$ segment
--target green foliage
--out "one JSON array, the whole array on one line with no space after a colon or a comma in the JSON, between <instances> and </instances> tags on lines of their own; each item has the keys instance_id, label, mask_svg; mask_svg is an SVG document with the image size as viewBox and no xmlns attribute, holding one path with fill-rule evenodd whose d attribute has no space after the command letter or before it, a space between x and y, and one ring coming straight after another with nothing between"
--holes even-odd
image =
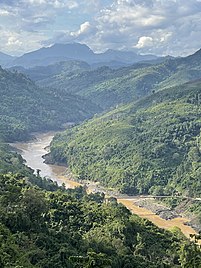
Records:
<instances>
[{"instance_id":1,"label":"green foliage","mask_svg":"<svg viewBox=\"0 0 201 268\"><path fill-rule=\"evenodd\" d=\"M90 65L85 62L81 61L73 60L67 60L69 61L56 62L58 63L47 65L49 66L38 66L26 69L20 66L17 66L9 68L9 70L16 71L16 70L25 74L29 77L34 81L38 81L38 83L42 86L46 85L46 84L51 82L53 83L54 79L63 79L67 76L69 77L90 69ZM51 84L51 86L54 86L54 84Z\"/></svg>"},{"instance_id":2,"label":"green foliage","mask_svg":"<svg viewBox=\"0 0 201 268\"><path fill-rule=\"evenodd\" d=\"M16 140L23 140L27 138L29 133L33 131L38 131L61 128L62 124L68 122L78 122L90 117L96 112L101 110L96 105L78 96L75 96L65 92L57 92L57 90L46 88L38 88L30 79L19 73L12 73L0 68L0 91L1 95L0 104L0 139L9 141Z\"/></svg>"},{"instance_id":3,"label":"green foliage","mask_svg":"<svg viewBox=\"0 0 201 268\"><path fill-rule=\"evenodd\" d=\"M81 67L77 68L76 62L72 62L72 70L75 70L69 73L69 69L65 67L64 63L58 66L59 73L52 74L50 69L50 75L44 78L40 77L41 72L45 72L46 68L41 69L41 67L32 71L38 73L38 77L33 77L38 84L42 86L47 85L56 88L60 91L67 92L81 96L93 101L104 109L109 109L110 107L114 107L120 104L128 103L131 101L135 101L154 92L173 86L180 85L191 80L200 79L201 73L200 56L201 52L199 51L191 56L184 58L168 59L160 64L140 63L127 67L121 68L114 70L107 67L103 67L93 70L88 70Z\"/></svg>"},{"instance_id":4,"label":"green foliage","mask_svg":"<svg viewBox=\"0 0 201 268\"><path fill-rule=\"evenodd\" d=\"M35 176L34 174L34 170L33 170L25 165L25 162L21 156L17 153L13 151L13 148L6 144L0 143L0 174L7 174L5 173L14 174L19 174L24 178L24 182L35 185L39 187L50 191L54 191L58 190L58 186L56 182L48 178L42 178L39 176Z\"/></svg>"},{"instance_id":5,"label":"green foliage","mask_svg":"<svg viewBox=\"0 0 201 268\"><path fill-rule=\"evenodd\" d=\"M190 196L201 196L200 174L201 169L200 152L200 139L201 114L200 103L201 83L197 82L161 91L139 101L119 108L104 115L56 136L51 145L51 151L52 157L56 160L60 159L65 160L72 171L80 179L87 179L95 181L99 181L104 185L117 188L123 193L136 194L145 194L149 193L156 194L172 194L176 190Z\"/></svg>"},{"instance_id":6,"label":"green foliage","mask_svg":"<svg viewBox=\"0 0 201 268\"><path fill-rule=\"evenodd\" d=\"M45 191L26 183L23 177L18 175L5 174L0 176L0 187L1 191L0 200L0 265L2 268L21 267L29 268L34 267L55 267L62 268L67 267L72 268L76 267L85 268L123 268L134 267L139 268L148 267L152 268L165 267L186 267L192 263L199 260L201 256L200 248L194 244L190 244L179 232L169 232L158 228L148 221L131 214L124 206L115 202L106 202L103 195L96 194L88 196L85 192L83 188L65 190L65 189L52 192Z\"/></svg>"},{"instance_id":7,"label":"green foliage","mask_svg":"<svg viewBox=\"0 0 201 268\"><path fill-rule=\"evenodd\" d=\"M201 256L199 254L199 250L194 243L187 243L182 245L180 251L180 257L181 267L184 268L198 267L199 268L201 263Z\"/></svg>"}]
</instances>

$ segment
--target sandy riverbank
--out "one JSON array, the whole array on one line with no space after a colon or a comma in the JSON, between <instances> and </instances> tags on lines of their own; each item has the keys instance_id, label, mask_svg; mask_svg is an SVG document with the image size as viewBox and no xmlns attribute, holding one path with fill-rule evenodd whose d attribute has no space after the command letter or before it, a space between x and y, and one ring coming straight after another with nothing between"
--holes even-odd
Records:
<instances>
[{"instance_id":1,"label":"sandy riverbank","mask_svg":"<svg viewBox=\"0 0 201 268\"><path fill-rule=\"evenodd\" d=\"M147 209L142 207L138 207L138 206L134 204L133 200L122 199L118 199L118 202L120 202L126 206L128 208L134 213L143 218L145 218L151 221L156 225L161 228L168 229L172 229L170 228L176 227L180 228L183 234L184 233L189 239L190 234L196 234L198 233L189 226L185 225L189 220L186 218L181 217L168 220L163 219L151 211Z\"/></svg>"}]
</instances>

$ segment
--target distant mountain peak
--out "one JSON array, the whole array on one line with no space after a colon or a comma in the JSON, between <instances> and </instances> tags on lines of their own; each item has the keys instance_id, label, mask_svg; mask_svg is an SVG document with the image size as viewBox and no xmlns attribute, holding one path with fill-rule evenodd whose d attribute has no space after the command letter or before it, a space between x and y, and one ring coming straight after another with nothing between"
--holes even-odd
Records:
<instances>
[{"instance_id":1,"label":"distant mountain peak","mask_svg":"<svg viewBox=\"0 0 201 268\"><path fill-rule=\"evenodd\" d=\"M201 56L201 47L200 49L193 54L193 55L197 55Z\"/></svg>"},{"instance_id":2,"label":"distant mountain peak","mask_svg":"<svg viewBox=\"0 0 201 268\"><path fill-rule=\"evenodd\" d=\"M93 51L85 44L77 43L78 42L74 42L72 43L65 43L67 44L61 43L56 43L49 47L48 47L49 49L54 48L54 49L57 48L55 49L62 48L68 48L68 49L70 48L77 49L75 48L80 49L85 49L89 51Z\"/></svg>"},{"instance_id":3,"label":"distant mountain peak","mask_svg":"<svg viewBox=\"0 0 201 268\"><path fill-rule=\"evenodd\" d=\"M81 61L85 61L89 64L93 64L106 63L110 63L114 61L123 66L145 60L154 60L158 57L151 55L139 55L135 53L137 52L132 51L128 51L108 49L105 53L94 53L92 49L85 44L77 43L69 43L65 44L57 43L49 47L44 47L34 51L27 53L13 61L11 66L22 66L26 68L31 68L35 66L45 66L57 63L57 62L73 60Z\"/></svg>"},{"instance_id":4,"label":"distant mountain peak","mask_svg":"<svg viewBox=\"0 0 201 268\"><path fill-rule=\"evenodd\" d=\"M192 58L200 58L201 56L201 47L200 49L196 51L196 52L191 55L190 54L187 58L186 56L187 59Z\"/></svg>"},{"instance_id":5,"label":"distant mountain peak","mask_svg":"<svg viewBox=\"0 0 201 268\"><path fill-rule=\"evenodd\" d=\"M4 67L14 59L14 57L9 55L2 52L0 52L0 65L2 65Z\"/></svg>"}]
</instances>

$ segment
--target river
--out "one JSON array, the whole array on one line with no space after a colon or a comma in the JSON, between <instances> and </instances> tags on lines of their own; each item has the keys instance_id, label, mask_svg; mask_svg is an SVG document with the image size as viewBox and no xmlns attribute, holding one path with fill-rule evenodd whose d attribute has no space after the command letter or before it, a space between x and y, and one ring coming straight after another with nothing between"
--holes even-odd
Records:
<instances>
[{"instance_id":1,"label":"river","mask_svg":"<svg viewBox=\"0 0 201 268\"><path fill-rule=\"evenodd\" d=\"M69 179L66 175L66 167L62 166L54 165L48 165L44 163L44 159L41 157L48 152L48 147L52 139L56 132L47 132L49 133L36 134L34 139L28 142L19 142L11 144L20 151L22 157L26 160L26 164L30 167L35 170L40 169L40 175L43 177L48 177L56 181L60 185L65 182L66 187L71 188L75 187L80 185L80 184ZM188 238L190 234L197 234L195 230L189 226L185 225L186 222L188 222L188 219L181 217L176 218L169 220L162 219L151 211L144 208L139 207L135 205L132 199L123 198L119 198L118 201L122 203L134 213L153 222L156 225L161 228L168 229L175 227L179 227L184 234L185 234ZM136 195L135 198L136 201Z\"/></svg>"},{"instance_id":2,"label":"river","mask_svg":"<svg viewBox=\"0 0 201 268\"><path fill-rule=\"evenodd\" d=\"M27 166L31 167L35 172L36 174L36 170L39 169L40 171L40 175L43 177L51 178L53 180L57 181L58 185L65 183L66 187L71 188L78 186L79 184L69 179L65 176L66 171L66 167L57 165L48 165L44 163L44 160L42 156L48 153L48 147L56 132L49 132L45 133L38 133L34 134L35 137L36 138L28 142L20 142L12 143L11 145L17 149L26 161Z\"/></svg>"}]
</instances>

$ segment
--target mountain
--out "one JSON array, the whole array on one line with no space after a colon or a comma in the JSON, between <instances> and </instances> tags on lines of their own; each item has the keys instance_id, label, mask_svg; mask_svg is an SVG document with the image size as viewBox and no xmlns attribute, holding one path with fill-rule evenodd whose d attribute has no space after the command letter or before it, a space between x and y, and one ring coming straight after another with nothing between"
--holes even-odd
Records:
<instances>
[{"instance_id":1,"label":"mountain","mask_svg":"<svg viewBox=\"0 0 201 268\"><path fill-rule=\"evenodd\" d=\"M62 61L73 60L84 61L89 64L102 63L107 64L107 63L111 65L111 62L115 61L121 62L122 65L127 64L131 64L135 62L146 60L154 60L158 57L151 55L137 55L136 53L132 52L121 51L109 50L104 53L94 53L87 45L76 43L70 44L55 44L50 47L44 47L38 50L27 53L16 59L10 64L10 67L15 66L21 66L27 68L38 66L45 66L53 64Z\"/></svg>"},{"instance_id":2,"label":"mountain","mask_svg":"<svg viewBox=\"0 0 201 268\"><path fill-rule=\"evenodd\" d=\"M71 94L75 94L92 100L104 109L107 109L113 106L136 99L149 93L157 81L163 80L165 75L169 75L164 67L164 75L160 74L155 67L147 63L139 63L130 67L121 68L116 70L106 67L101 67L97 69L83 68L70 72L67 70L66 72L59 63L54 66L61 66L57 68L53 66L43 67L36 67L23 71L21 67L19 70L23 72L36 81L37 84L42 87L44 85L55 88L56 89L65 91ZM51 68L55 70L55 73L47 72ZM46 75L42 74L46 73Z\"/></svg>"},{"instance_id":3,"label":"mountain","mask_svg":"<svg viewBox=\"0 0 201 268\"><path fill-rule=\"evenodd\" d=\"M103 102L113 96L107 89L121 85L118 89L120 100L108 101L107 107L127 100L133 85L140 85L130 98L129 103L84 123L56 136L51 146L51 155L54 160L67 164L78 178L99 181L104 185L114 187L123 192L134 194L141 193L166 194L183 193L190 196L201 196L200 176L201 172L201 136L200 132L201 122L201 80L187 83L183 85L169 88L150 93L152 87L170 78L178 68L184 73L184 69L179 65L169 63L164 68L143 63L135 66L114 71L106 66L93 71L87 63L72 60L43 68L39 67L26 70L22 67L16 68L43 82L60 77L61 83L67 75L74 88L66 89L63 85L59 88L37 86L31 79L17 71L10 71L0 68L0 157L0 267L39 267L43 268L52 267L84 268L89 267L125 268L132 267L141 268L145 267L156 268L200 267L201 252L199 245L188 239L176 227L169 231L157 227L146 219L140 218L133 214L113 197L105 197L104 193L86 193L85 186L74 189L66 189L63 183L60 187L50 179L34 175L32 170L25 166L24 160L5 142L26 139L32 131L43 131L58 128L68 121L77 123L89 118L95 113L102 110L90 100L91 96L104 107ZM198 54L189 58L188 62L195 66L187 78L199 75ZM131 100L137 98L136 91L140 97L149 93L149 97L141 98L137 103ZM94 90L87 91L92 86L102 84ZM145 80L150 86L147 91L143 84ZM200 204L195 204L194 210L200 211ZM136 76L135 84L131 84L134 72ZM95 94L102 92L101 98L95 98ZM87 100L77 93L89 96ZM146 91L140 94L140 87ZM78 95L72 94L73 90Z\"/></svg>"},{"instance_id":4,"label":"mountain","mask_svg":"<svg viewBox=\"0 0 201 268\"><path fill-rule=\"evenodd\" d=\"M17 71L22 73L28 76L31 80L38 81L45 81L48 79L50 85L52 80L54 81L54 77L55 78L61 79L63 77L70 77L80 73L84 71L87 71L91 69L90 65L85 62L73 60L68 60L70 61L64 61L50 65L46 66L38 66L27 69L21 66L15 66L8 69L11 71ZM43 85L45 84L41 83L39 84Z\"/></svg>"},{"instance_id":5,"label":"mountain","mask_svg":"<svg viewBox=\"0 0 201 268\"><path fill-rule=\"evenodd\" d=\"M170 195L176 191L186 196L192 196L201 197L201 184L200 180L201 172L201 146L200 142L201 138L200 132L201 126L201 80L184 84L180 86L170 88L154 93L149 96L138 101L122 106L103 115L95 118L83 124L56 136L51 145L51 157L57 161L62 161L66 163L74 174L80 179L86 179L94 181L99 181L104 185L108 187L114 187L123 193L134 194L145 194Z\"/></svg>"},{"instance_id":6,"label":"mountain","mask_svg":"<svg viewBox=\"0 0 201 268\"><path fill-rule=\"evenodd\" d=\"M199 51L194 54L183 58L176 58L166 57L164 61L162 62L152 64L149 62L136 63L130 66L116 69L115 70L105 66L100 67L96 69L90 68L81 68L81 70L76 70L70 73L61 68L61 71L43 77L41 74L47 71L45 67L43 72L42 67L35 68L35 72L39 74L38 78L32 76L40 87L41 86L45 85L74 94L81 96L85 98L89 99L104 109L108 109L115 106L137 100L152 93L163 89L182 84L189 81L201 78L201 68L200 53ZM30 72L31 73L33 69L29 69L26 73Z\"/></svg>"},{"instance_id":7,"label":"mountain","mask_svg":"<svg viewBox=\"0 0 201 268\"><path fill-rule=\"evenodd\" d=\"M61 128L62 124L69 122L79 122L90 117L95 113L101 110L98 106L87 100L81 97L64 92L55 90L51 88L40 88L28 78L22 74L17 72L14 73L0 68L0 91L1 95L0 102L0 139L7 140L19 140L26 139L29 133L35 131L41 131Z\"/></svg>"},{"instance_id":8,"label":"mountain","mask_svg":"<svg viewBox=\"0 0 201 268\"><path fill-rule=\"evenodd\" d=\"M0 52L0 66L5 67L15 59L15 57L8 55L4 53Z\"/></svg>"},{"instance_id":9,"label":"mountain","mask_svg":"<svg viewBox=\"0 0 201 268\"><path fill-rule=\"evenodd\" d=\"M74 43L75 44L56 44L50 47L45 48L45 47L35 51L27 53L13 61L12 66L21 66L27 68L35 66L44 66L48 65L62 61L71 60L81 60L86 61L86 59L90 60L93 56L94 54L92 50L88 47L86 45Z\"/></svg>"},{"instance_id":10,"label":"mountain","mask_svg":"<svg viewBox=\"0 0 201 268\"><path fill-rule=\"evenodd\" d=\"M123 62L132 64L133 63L143 61L149 61L158 59L158 57L150 54L146 55L141 55L131 51L120 51L109 49L107 51L101 54L99 54L99 56L101 59L102 60L108 61L108 62L112 60L115 61Z\"/></svg>"},{"instance_id":11,"label":"mountain","mask_svg":"<svg viewBox=\"0 0 201 268\"><path fill-rule=\"evenodd\" d=\"M118 69L123 67L127 67L128 66L132 64L130 64L125 62L115 61L117 60L113 60L109 61L110 62L106 61L98 62L91 64L90 65L92 69L96 69L104 66L108 67L112 69Z\"/></svg>"}]
</instances>

